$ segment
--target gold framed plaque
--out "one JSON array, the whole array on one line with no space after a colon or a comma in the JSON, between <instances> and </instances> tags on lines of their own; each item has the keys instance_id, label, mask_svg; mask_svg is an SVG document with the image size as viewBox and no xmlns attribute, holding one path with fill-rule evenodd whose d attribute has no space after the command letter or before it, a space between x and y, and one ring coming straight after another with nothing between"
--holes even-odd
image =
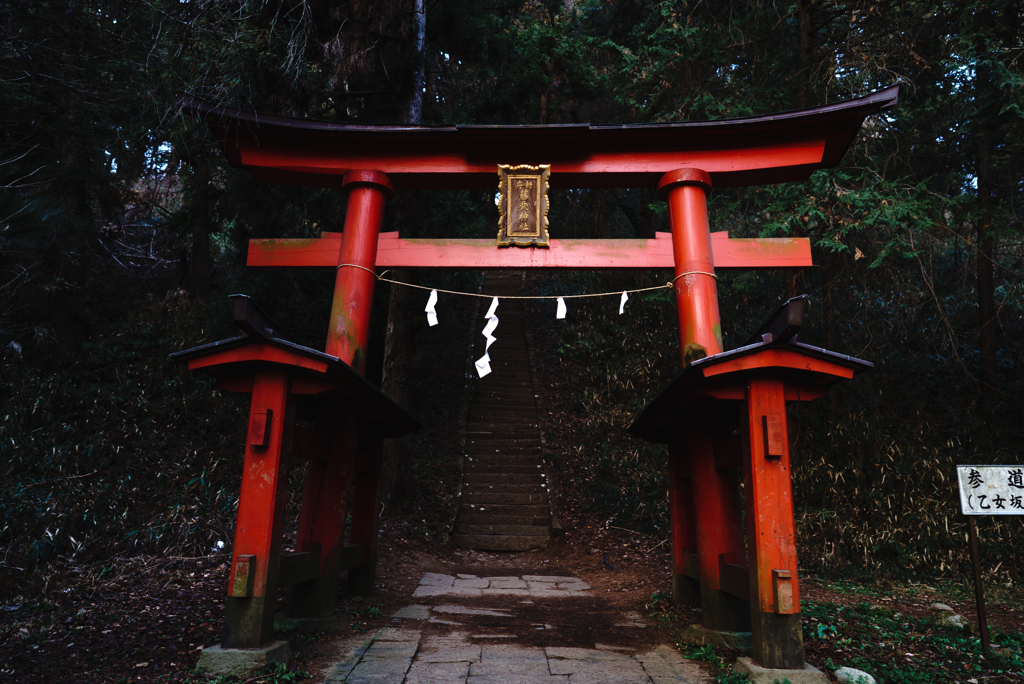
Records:
<instances>
[{"instance_id":1,"label":"gold framed plaque","mask_svg":"<svg viewBox=\"0 0 1024 684\"><path fill-rule=\"evenodd\" d=\"M499 230L496 244L501 247L513 245L523 247L530 246L549 247L548 220L548 197L550 165L533 166L529 165L498 165L499 185Z\"/></svg>"}]
</instances>

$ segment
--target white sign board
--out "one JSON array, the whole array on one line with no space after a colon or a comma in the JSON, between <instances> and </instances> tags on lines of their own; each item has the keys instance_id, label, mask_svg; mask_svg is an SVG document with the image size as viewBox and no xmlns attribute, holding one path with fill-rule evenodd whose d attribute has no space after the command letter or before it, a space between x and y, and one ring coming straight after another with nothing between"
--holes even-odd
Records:
<instances>
[{"instance_id":1,"label":"white sign board","mask_svg":"<svg viewBox=\"0 0 1024 684\"><path fill-rule=\"evenodd\" d=\"M966 515L1024 515L1024 466L971 466L957 466L958 479L962 513Z\"/></svg>"}]
</instances>

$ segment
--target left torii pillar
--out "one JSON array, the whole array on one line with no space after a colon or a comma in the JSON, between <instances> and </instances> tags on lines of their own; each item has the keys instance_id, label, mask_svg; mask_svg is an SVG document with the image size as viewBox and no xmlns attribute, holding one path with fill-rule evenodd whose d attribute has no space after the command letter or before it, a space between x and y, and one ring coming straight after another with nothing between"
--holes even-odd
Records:
<instances>
[{"instance_id":1,"label":"left torii pillar","mask_svg":"<svg viewBox=\"0 0 1024 684\"><path fill-rule=\"evenodd\" d=\"M669 444L670 464L670 512L673 531L673 592L676 603L701 606L703 627L723 635L750 632L749 604L721 589L721 561L734 562L743 556L743 532L739 512L737 472L732 467L718 468L716 454L728 450L730 442L704 425L693 427ZM672 233L674 265L674 289L676 294L683 368L699 358L721 354L723 347L706 197L711 188L711 177L706 171L694 168L681 168L664 175L659 183L658 196L667 202ZM696 564L697 583L685 572L688 564Z\"/></svg>"},{"instance_id":2,"label":"left torii pillar","mask_svg":"<svg viewBox=\"0 0 1024 684\"><path fill-rule=\"evenodd\" d=\"M377 553L378 508L377 503L381 440L360 434L354 418L349 415L331 427L326 461L320 463L308 462L296 546L298 552L320 552L320 572L315 580L290 587L286 615L295 618L329 617L335 610L344 540L349 483L354 477L350 545L363 547L362 565L349 570L347 592L358 595L370 595L374 588ZM364 375L376 273L375 268L378 240L386 202L393 196L393 185L385 174L370 170L350 171L343 177L342 189L348 192L348 202L335 279L335 285L325 351L348 365L360 375Z\"/></svg>"}]
</instances>

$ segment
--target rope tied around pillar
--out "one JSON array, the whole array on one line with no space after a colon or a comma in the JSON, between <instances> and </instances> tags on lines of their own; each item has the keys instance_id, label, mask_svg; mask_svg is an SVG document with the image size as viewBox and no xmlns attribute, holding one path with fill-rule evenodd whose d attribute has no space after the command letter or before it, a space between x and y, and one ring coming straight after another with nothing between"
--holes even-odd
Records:
<instances>
[{"instance_id":1,"label":"rope tied around pillar","mask_svg":"<svg viewBox=\"0 0 1024 684\"><path fill-rule=\"evenodd\" d=\"M672 285L674 285L676 280L684 276L697 274L700 275L706 275L711 277L717 280L718 276L714 273L702 271L688 271L678 275L673 278Z\"/></svg>"},{"instance_id":2,"label":"rope tied around pillar","mask_svg":"<svg viewBox=\"0 0 1024 684\"><path fill-rule=\"evenodd\" d=\"M380 278L374 270L373 270L357 264L350 264L346 263L344 264L339 264L336 268L336 270L345 267L353 267L361 269L368 272L376 278Z\"/></svg>"}]
</instances>

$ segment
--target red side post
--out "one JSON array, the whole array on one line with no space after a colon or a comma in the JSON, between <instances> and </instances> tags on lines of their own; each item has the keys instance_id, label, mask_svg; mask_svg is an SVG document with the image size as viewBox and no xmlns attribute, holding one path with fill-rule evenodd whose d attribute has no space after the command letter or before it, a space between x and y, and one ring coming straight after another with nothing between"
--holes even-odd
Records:
<instances>
[{"instance_id":1,"label":"red side post","mask_svg":"<svg viewBox=\"0 0 1024 684\"><path fill-rule=\"evenodd\" d=\"M734 469L715 469L715 441L711 434L696 425L687 430L694 511L699 511L696 535L703 625L708 629L729 632L750 632L750 610L748 602L722 590L720 571L720 561L742 565L745 561L741 523L738 514L740 508L738 488Z\"/></svg>"},{"instance_id":2,"label":"red side post","mask_svg":"<svg viewBox=\"0 0 1024 684\"><path fill-rule=\"evenodd\" d=\"M694 552L697 547L694 511L688 455L686 445L682 440L676 440L668 445L670 470L669 505L670 511L673 569L673 599L676 604L697 607L701 606L699 581L685 574L687 555Z\"/></svg>"},{"instance_id":3,"label":"red side post","mask_svg":"<svg viewBox=\"0 0 1024 684\"><path fill-rule=\"evenodd\" d=\"M711 189L711 177L701 169L683 168L665 174L658 185L658 196L667 202L673 242L675 289L679 319L681 351L684 366L696 358L722 352L721 329L707 209L706 193ZM692 497L695 521L698 561L701 577L700 591L703 623L706 628L725 631L747 631L748 623L736 598L721 591L719 576L719 555L732 555L743 551L738 532L740 525L736 477L731 470L719 471L715 469L712 437L694 426L687 436L692 493L676 493L677 498ZM687 486L673 482L671 487Z\"/></svg>"},{"instance_id":4,"label":"red side post","mask_svg":"<svg viewBox=\"0 0 1024 684\"><path fill-rule=\"evenodd\" d=\"M268 642L273 638L273 619L280 559L281 543L289 465L294 407L289 398L290 378L287 371L275 369L258 371L254 379L231 567L229 578L223 644L227 648L256 648Z\"/></svg>"},{"instance_id":5,"label":"red side post","mask_svg":"<svg viewBox=\"0 0 1024 684\"><path fill-rule=\"evenodd\" d=\"M319 552L319 573L317 578L290 587L286 612L289 617L329 617L335 609L348 501L348 491L357 431L354 416L345 416L330 432L325 462L307 461L302 507L298 524L296 550L300 552Z\"/></svg>"},{"instance_id":6,"label":"red side post","mask_svg":"<svg viewBox=\"0 0 1024 684\"><path fill-rule=\"evenodd\" d=\"M749 584L752 624L753 659L765 668L802 669L804 665L791 482L790 459L784 382L778 378L756 377L748 380L746 391L747 419L743 424L748 456L744 463L747 536L749 551Z\"/></svg>"},{"instance_id":7,"label":"red side post","mask_svg":"<svg viewBox=\"0 0 1024 684\"><path fill-rule=\"evenodd\" d=\"M374 590L377 555L378 522L380 510L378 490L383 441L378 435L361 433L356 451L350 543L363 547L363 561L362 565L349 571L348 584L348 592L355 595L364 596L371 595Z\"/></svg>"}]
</instances>

